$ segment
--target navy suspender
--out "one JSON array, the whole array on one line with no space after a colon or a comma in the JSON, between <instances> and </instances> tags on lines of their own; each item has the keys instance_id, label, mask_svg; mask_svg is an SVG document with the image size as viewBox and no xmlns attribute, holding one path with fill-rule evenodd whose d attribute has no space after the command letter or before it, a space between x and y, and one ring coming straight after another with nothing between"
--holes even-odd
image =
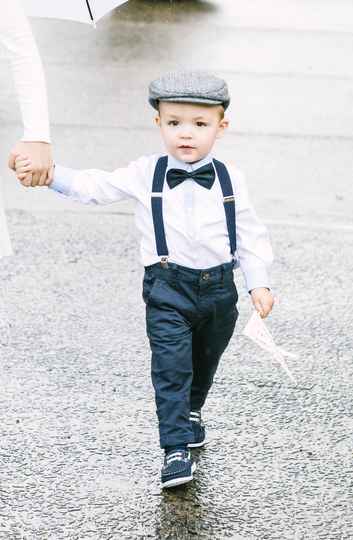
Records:
<instances>
[{"instance_id":1,"label":"navy suspender","mask_svg":"<svg viewBox=\"0 0 353 540\"><path fill-rule=\"evenodd\" d=\"M167 266L169 254L166 239L163 217L163 189L168 162L168 156L162 156L157 162L154 173L152 188L151 201L152 215L157 253L161 260L162 266ZM230 245L230 252L234 260L236 249L236 228L235 205L235 200L231 180L227 169L223 163L215 159L213 161L221 187L223 195L223 201Z\"/></svg>"},{"instance_id":2,"label":"navy suspender","mask_svg":"<svg viewBox=\"0 0 353 540\"><path fill-rule=\"evenodd\" d=\"M230 252L234 260L236 249L236 224L235 201L231 180L227 169L223 163L213 158L213 161L220 183L223 195L223 201L225 212L230 245Z\"/></svg>"},{"instance_id":3,"label":"navy suspender","mask_svg":"<svg viewBox=\"0 0 353 540\"><path fill-rule=\"evenodd\" d=\"M164 156L159 158L156 165L154 173L151 198L152 215L155 235L157 253L161 260L162 265L167 265L168 258L169 254L166 239L163 217L163 201L162 196L163 188L168 162L168 156Z\"/></svg>"}]
</instances>

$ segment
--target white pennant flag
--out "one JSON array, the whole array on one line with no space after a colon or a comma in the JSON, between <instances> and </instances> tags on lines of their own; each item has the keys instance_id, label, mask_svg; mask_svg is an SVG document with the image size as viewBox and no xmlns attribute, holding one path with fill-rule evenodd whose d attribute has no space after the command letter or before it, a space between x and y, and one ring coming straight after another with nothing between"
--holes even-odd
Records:
<instances>
[{"instance_id":1,"label":"white pennant flag","mask_svg":"<svg viewBox=\"0 0 353 540\"><path fill-rule=\"evenodd\" d=\"M243 331L243 334L252 340L263 349L270 353L286 372L290 379L296 384L297 384L295 379L290 371L284 358L285 356L295 358L297 356L284 350L276 345L272 336L257 311L254 311Z\"/></svg>"}]
</instances>

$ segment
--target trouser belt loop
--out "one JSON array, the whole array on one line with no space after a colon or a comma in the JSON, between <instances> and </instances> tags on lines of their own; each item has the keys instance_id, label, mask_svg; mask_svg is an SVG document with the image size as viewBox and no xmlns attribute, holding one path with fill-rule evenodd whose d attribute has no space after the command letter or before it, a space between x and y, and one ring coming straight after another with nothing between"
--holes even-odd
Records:
<instances>
[{"instance_id":1,"label":"trouser belt loop","mask_svg":"<svg viewBox=\"0 0 353 540\"><path fill-rule=\"evenodd\" d=\"M178 275L179 271L178 270L178 266L175 266L172 270L172 283L174 287L176 287L178 283Z\"/></svg>"},{"instance_id":2,"label":"trouser belt loop","mask_svg":"<svg viewBox=\"0 0 353 540\"><path fill-rule=\"evenodd\" d=\"M225 269L223 264L221 267L221 285L224 289L224 279Z\"/></svg>"}]
</instances>

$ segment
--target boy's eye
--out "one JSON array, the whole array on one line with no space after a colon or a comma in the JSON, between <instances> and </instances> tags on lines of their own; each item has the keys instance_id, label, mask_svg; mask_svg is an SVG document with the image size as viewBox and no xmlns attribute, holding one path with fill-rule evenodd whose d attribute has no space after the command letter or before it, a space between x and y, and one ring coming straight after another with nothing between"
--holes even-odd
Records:
<instances>
[{"instance_id":1,"label":"boy's eye","mask_svg":"<svg viewBox=\"0 0 353 540\"><path fill-rule=\"evenodd\" d=\"M200 121L196 122L196 125L199 127L203 127L207 126L207 123L205 122Z\"/></svg>"},{"instance_id":2,"label":"boy's eye","mask_svg":"<svg viewBox=\"0 0 353 540\"><path fill-rule=\"evenodd\" d=\"M179 122L175 120L170 120L169 122L168 120L168 125L174 126L178 126L179 124Z\"/></svg>"}]
</instances>

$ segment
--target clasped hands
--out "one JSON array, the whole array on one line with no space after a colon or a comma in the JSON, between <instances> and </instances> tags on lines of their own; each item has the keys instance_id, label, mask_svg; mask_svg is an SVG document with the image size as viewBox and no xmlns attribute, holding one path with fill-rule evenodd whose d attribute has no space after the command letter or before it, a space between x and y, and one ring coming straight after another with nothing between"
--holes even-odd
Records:
<instances>
[{"instance_id":1,"label":"clasped hands","mask_svg":"<svg viewBox=\"0 0 353 540\"><path fill-rule=\"evenodd\" d=\"M51 144L43 142L34 142L20 141L15 145L10 154L8 164L9 168L16 172L17 177L23 186L28 187L47 186L51 183L53 176L53 164Z\"/></svg>"}]
</instances>

